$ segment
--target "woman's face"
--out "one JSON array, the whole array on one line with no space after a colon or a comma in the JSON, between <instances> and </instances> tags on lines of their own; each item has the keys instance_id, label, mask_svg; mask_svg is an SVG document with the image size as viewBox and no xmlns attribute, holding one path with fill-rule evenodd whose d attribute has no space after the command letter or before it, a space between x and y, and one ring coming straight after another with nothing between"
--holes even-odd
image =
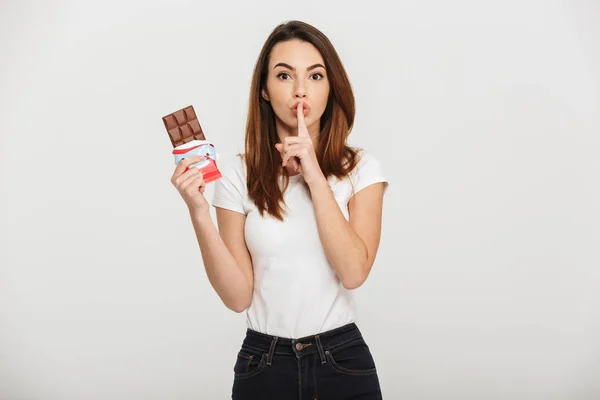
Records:
<instances>
[{"instance_id":1,"label":"woman's face","mask_svg":"<svg viewBox=\"0 0 600 400\"><path fill-rule=\"evenodd\" d=\"M326 108L330 87L322 56L312 44L298 40L292 40L278 43L272 49L269 60L266 90L262 91L262 97L269 101L276 115L276 124L279 137L297 135L297 117L296 108L299 101L304 102L304 116L310 135L314 139L318 136L320 129L320 119Z\"/></svg>"}]
</instances>

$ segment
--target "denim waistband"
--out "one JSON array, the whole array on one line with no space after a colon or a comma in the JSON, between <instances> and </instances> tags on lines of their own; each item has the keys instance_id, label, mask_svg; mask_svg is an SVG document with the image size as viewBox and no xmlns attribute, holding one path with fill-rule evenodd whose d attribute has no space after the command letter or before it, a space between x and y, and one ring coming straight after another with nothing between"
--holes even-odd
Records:
<instances>
[{"instance_id":1,"label":"denim waistband","mask_svg":"<svg viewBox=\"0 0 600 400\"><path fill-rule=\"evenodd\" d=\"M297 339L284 338L261 333L248 328L242 346L251 348L258 351L267 353L267 364L270 364L273 355L294 355L299 358L306 355L318 352L323 361L325 357L324 352L358 339L363 339L361 332L355 323L349 323L349 324L321 333L304 337Z\"/></svg>"}]
</instances>

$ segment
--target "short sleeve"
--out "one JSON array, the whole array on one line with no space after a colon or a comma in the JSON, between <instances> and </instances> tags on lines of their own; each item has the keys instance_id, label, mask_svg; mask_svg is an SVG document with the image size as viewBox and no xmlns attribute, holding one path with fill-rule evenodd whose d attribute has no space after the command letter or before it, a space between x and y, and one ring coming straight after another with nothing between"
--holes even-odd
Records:
<instances>
[{"instance_id":1,"label":"short sleeve","mask_svg":"<svg viewBox=\"0 0 600 400\"><path fill-rule=\"evenodd\" d=\"M380 162L375 156L365 150L361 150L359 154L360 159L352 175L352 181L354 188L354 194L365 188L375 183L384 182L384 193L386 192L389 185L388 181L385 176Z\"/></svg>"},{"instance_id":2,"label":"short sleeve","mask_svg":"<svg viewBox=\"0 0 600 400\"><path fill-rule=\"evenodd\" d=\"M212 205L215 207L219 207L245 214L244 201L246 191L245 176L242 158L237 154L235 158L224 164L220 169L222 177L216 180L215 183Z\"/></svg>"}]
</instances>

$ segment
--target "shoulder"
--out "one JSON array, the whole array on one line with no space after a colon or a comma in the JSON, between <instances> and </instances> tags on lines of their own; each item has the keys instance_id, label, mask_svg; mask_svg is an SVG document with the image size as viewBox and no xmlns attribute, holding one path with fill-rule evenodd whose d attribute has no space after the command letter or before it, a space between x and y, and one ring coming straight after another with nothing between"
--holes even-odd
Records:
<instances>
[{"instance_id":1,"label":"shoulder","mask_svg":"<svg viewBox=\"0 0 600 400\"><path fill-rule=\"evenodd\" d=\"M223 160L218 160L217 168L218 168L221 174L221 178L216 181L216 189L219 195L226 189L231 192L233 190L243 195L247 192L246 187L246 170L245 159L242 154L235 154L235 155Z\"/></svg>"},{"instance_id":2,"label":"shoulder","mask_svg":"<svg viewBox=\"0 0 600 400\"><path fill-rule=\"evenodd\" d=\"M381 164L377 156L373 152L363 148L354 148L357 152L357 163L355 167L352 172L353 174L357 175L361 171L365 169L381 168Z\"/></svg>"},{"instance_id":3,"label":"shoulder","mask_svg":"<svg viewBox=\"0 0 600 400\"><path fill-rule=\"evenodd\" d=\"M247 193L246 185L245 162L239 155L237 155L225 160L217 160L218 164L217 166L222 176L215 181L214 191L212 205L216 207L219 207L235 211L244 214L248 213L245 207L245 200Z\"/></svg>"},{"instance_id":4,"label":"shoulder","mask_svg":"<svg viewBox=\"0 0 600 400\"><path fill-rule=\"evenodd\" d=\"M373 152L363 148L355 148L357 151L357 163L350 175L350 179L355 187L355 191L357 192L373 183L384 182L387 189L388 182L381 163L377 155Z\"/></svg>"},{"instance_id":5,"label":"shoulder","mask_svg":"<svg viewBox=\"0 0 600 400\"><path fill-rule=\"evenodd\" d=\"M243 154L239 153L236 154L228 158L223 160L219 160L221 165L223 169L230 169L238 171L241 171L245 169L245 158Z\"/></svg>"},{"instance_id":6,"label":"shoulder","mask_svg":"<svg viewBox=\"0 0 600 400\"><path fill-rule=\"evenodd\" d=\"M222 161L218 167L220 168L221 174L229 180L245 182L246 178L246 170L245 159L243 155L239 153L229 158Z\"/></svg>"}]
</instances>

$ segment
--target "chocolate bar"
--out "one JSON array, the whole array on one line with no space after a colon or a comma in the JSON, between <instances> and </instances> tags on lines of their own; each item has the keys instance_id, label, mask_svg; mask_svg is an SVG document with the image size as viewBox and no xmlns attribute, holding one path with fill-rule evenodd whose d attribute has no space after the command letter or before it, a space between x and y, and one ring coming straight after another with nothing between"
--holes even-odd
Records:
<instances>
[{"instance_id":1,"label":"chocolate bar","mask_svg":"<svg viewBox=\"0 0 600 400\"><path fill-rule=\"evenodd\" d=\"M202 155L207 157L203 160L192 164L186 167L186 171L191 168L195 167L203 172L204 181L208 183L220 178L222 176L216 164L218 157L213 144L207 141L201 128L195 112L192 105L167 115L162 118L166 129L173 147L172 153L175 159L175 164L177 164L187 157Z\"/></svg>"},{"instance_id":2,"label":"chocolate bar","mask_svg":"<svg viewBox=\"0 0 600 400\"><path fill-rule=\"evenodd\" d=\"M173 147L176 147L194 140L206 140L205 136L200 125L197 117L192 105L165 116L162 118L166 129Z\"/></svg>"}]
</instances>

